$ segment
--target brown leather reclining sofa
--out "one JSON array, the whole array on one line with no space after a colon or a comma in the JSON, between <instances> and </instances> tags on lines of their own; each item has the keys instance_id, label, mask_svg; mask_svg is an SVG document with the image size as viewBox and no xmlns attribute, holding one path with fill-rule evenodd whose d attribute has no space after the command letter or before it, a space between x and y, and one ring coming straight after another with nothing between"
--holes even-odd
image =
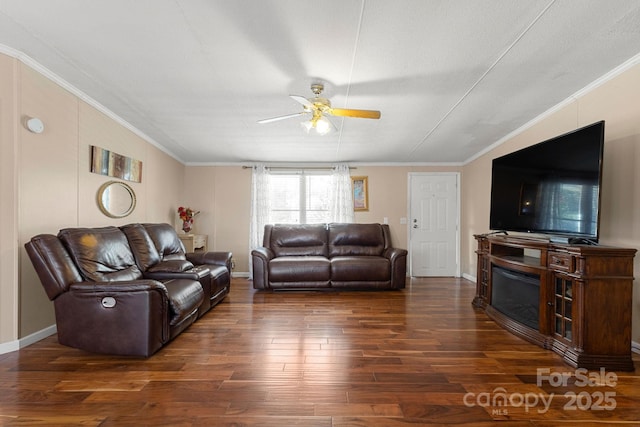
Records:
<instances>
[{"instance_id":1,"label":"brown leather reclining sofa","mask_svg":"<svg viewBox=\"0 0 640 427\"><path fill-rule=\"evenodd\" d=\"M407 250L391 247L389 227L385 224L360 224L333 223L314 225L265 225L263 246L252 250L253 287L257 289L297 289L320 288L370 289L401 289L405 287Z\"/></svg>"},{"instance_id":2,"label":"brown leather reclining sofa","mask_svg":"<svg viewBox=\"0 0 640 427\"><path fill-rule=\"evenodd\" d=\"M113 226L98 228L69 228L61 230L58 235L42 234L32 238L25 247L49 299L54 302L58 339L61 344L97 353L148 357L174 338L228 294L230 289L232 253L228 252L207 252L185 253L185 247L170 224L130 224L119 228Z\"/></svg>"}]
</instances>

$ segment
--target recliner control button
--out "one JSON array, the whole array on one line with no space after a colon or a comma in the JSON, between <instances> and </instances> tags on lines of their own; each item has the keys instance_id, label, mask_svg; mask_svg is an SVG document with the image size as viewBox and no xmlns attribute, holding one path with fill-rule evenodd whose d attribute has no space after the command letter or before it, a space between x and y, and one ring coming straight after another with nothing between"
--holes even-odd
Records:
<instances>
[{"instance_id":1,"label":"recliner control button","mask_svg":"<svg viewBox=\"0 0 640 427\"><path fill-rule=\"evenodd\" d=\"M116 302L115 298L111 297L104 297L102 300L102 306L106 308L111 308L115 306L116 304Z\"/></svg>"}]
</instances>

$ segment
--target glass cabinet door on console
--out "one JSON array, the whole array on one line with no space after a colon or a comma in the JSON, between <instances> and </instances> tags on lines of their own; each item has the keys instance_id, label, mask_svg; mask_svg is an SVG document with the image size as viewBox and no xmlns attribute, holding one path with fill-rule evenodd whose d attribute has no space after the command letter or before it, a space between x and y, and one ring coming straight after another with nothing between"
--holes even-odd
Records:
<instances>
[{"instance_id":1,"label":"glass cabinet door on console","mask_svg":"<svg viewBox=\"0 0 640 427\"><path fill-rule=\"evenodd\" d=\"M489 301L490 294L488 290L489 276L489 260L484 256L480 262L482 278L481 279L480 297L485 301Z\"/></svg>"},{"instance_id":2,"label":"glass cabinet door on console","mask_svg":"<svg viewBox=\"0 0 640 427\"><path fill-rule=\"evenodd\" d=\"M573 281L569 278L564 277L560 275L554 275L554 323L553 330L556 338L560 338L571 343L573 334L572 335L573 317L572 311L573 305Z\"/></svg>"},{"instance_id":3,"label":"glass cabinet door on console","mask_svg":"<svg viewBox=\"0 0 640 427\"><path fill-rule=\"evenodd\" d=\"M490 276L489 271L491 267L488 256L489 248L489 243L487 239L480 236L475 236L476 240L478 240L477 261L477 280L476 295L473 302L474 306L484 308L490 301L490 297L491 293L490 288Z\"/></svg>"}]
</instances>

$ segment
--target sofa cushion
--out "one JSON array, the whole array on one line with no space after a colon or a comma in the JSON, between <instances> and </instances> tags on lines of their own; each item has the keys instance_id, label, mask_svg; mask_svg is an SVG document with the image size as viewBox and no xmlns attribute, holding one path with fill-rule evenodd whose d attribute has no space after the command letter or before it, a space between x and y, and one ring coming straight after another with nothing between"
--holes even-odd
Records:
<instances>
[{"instance_id":1,"label":"sofa cushion","mask_svg":"<svg viewBox=\"0 0 640 427\"><path fill-rule=\"evenodd\" d=\"M331 259L331 273L332 281L340 282L349 281L389 281L391 277L390 268L390 261L386 258L374 256L338 256Z\"/></svg>"},{"instance_id":2,"label":"sofa cushion","mask_svg":"<svg viewBox=\"0 0 640 427\"><path fill-rule=\"evenodd\" d=\"M168 293L169 305L171 311L169 324L173 326L180 323L195 312L204 300L204 293L200 283L191 279L173 279L164 283Z\"/></svg>"},{"instance_id":3,"label":"sofa cushion","mask_svg":"<svg viewBox=\"0 0 640 427\"><path fill-rule=\"evenodd\" d=\"M145 228L140 224L128 224L120 228L126 235L138 265L142 271L146 271L152 266L158 264L161 260L158 252L153 241Z\"/></svg>"},{"instance_id":4,"label":"sofa cushion","mask_svg":"<svg viewBox=\"0 0 640 427\"><path fill-rule=\"evenodd\" d=\"M40 234L32 238L25 246L27 252L46 292L50 300L54 300L59 295L67 291L70 284L82 281L82 277L68 252L65 248L60 240L55 236L50 234Z\"/></svg>"},{"instance_id":5,"label":"sofa cushion","mask_svg":"<svg viewBox=\"0 0 640 427\"><path fill-rule=\"evenodd\" d=\"M210 269L210 273L213 281L220 284L228 284L230 281L230 275L229 271L226 267L213 265L205 265Z\"/></svg>"},{"instance_id":6,"label":"sofa cushion","mask_svg":"<svg viewBox=\"0 0 640 427\"><path fill-rule=\"evenodd\" d=\"M142 273L136 264L134 257L125 234L117 227L110 226L101 228L69 228L61 230L58 235L68 250L83 276L90 281L118 281L135 280L142 277Z\"/></svg>"},{"instance_id":7,"label":"sofa cushion","mask_svg":"<svg viewBox=\"0 0 640 427\"><path fill-rule=\"evenodd\" d=\"M322 224L291 225L277 224L272 227L270 231L270 248L274 253L276 257L291 256L327 256L327 236L326 225Z\"/></svg>"},{"instance_id":8,"label":"sofa cushion","mask_svg":"<svg viewBox=\"0 0 640 427\"><path fill-rule=\"evenodd\" d=\"M161 262L149 268L146 272L186 272L191 270L195 267L192 263L186 260L176 259Z\"/></svg>"},{"instance_id":9,"label":"sofa cushion","mask_svg":"<svg viewBox=\"0 0 640 427\"><path fill-rule=\"evenodd\" d=\"M328 256L332 258L338 256L381 256L385 248L385 239L382 228L379 224L356 224L334 223L328 225L328 246L329 252Z\"/></svg>"},{"instance_id":10,"label":"sofa cushion","mask_svg":"<svg viewBox=\"0 0 640 427\"><path fill-rule=\"evenodd\" d=\"M328 282L331 277L330 261L325 257L319 256L283 256L271 260L269 264L269 282Z\"/></svg>"},{"instance_id":11,"label":"sofa cushion","mask_svg":"<svg viewBox=\"0 0 640 427\"><path fill-rule=\"evenodd\" d=\"M185 250L184 245L173 228L169 224L163 223L146 223L142 224L149 234L157 250L161 260L182 260L186 259Z\"/></svg>"}]
</instances>

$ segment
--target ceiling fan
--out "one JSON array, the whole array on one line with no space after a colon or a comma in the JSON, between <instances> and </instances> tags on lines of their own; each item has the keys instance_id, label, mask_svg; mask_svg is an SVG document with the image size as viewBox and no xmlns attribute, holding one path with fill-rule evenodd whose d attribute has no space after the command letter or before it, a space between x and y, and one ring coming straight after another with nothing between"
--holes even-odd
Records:
<instances>
[{"instance_id":1,"label":"ceiling fan","mask_svg":"<svg viewBox=\"0 0 640 427\"><path fill-rule=\"evenodd\" d=\"M323 83L312 83L311 89L315 96L308 99L302 96L296 95L289 96L303 106L303 111L296 113L265 119L258 121L258 123L267 123L299 116L311 113L312 115L308 121L302 122L303 127L308 133L312 128L322 135L328 133L331 129L335 127L326 116L351 117L360 118L379 119L381 115L380 111L370 110L332 108L329 100L320 96L324 89Z\"/></svg>"}]
</instances>

